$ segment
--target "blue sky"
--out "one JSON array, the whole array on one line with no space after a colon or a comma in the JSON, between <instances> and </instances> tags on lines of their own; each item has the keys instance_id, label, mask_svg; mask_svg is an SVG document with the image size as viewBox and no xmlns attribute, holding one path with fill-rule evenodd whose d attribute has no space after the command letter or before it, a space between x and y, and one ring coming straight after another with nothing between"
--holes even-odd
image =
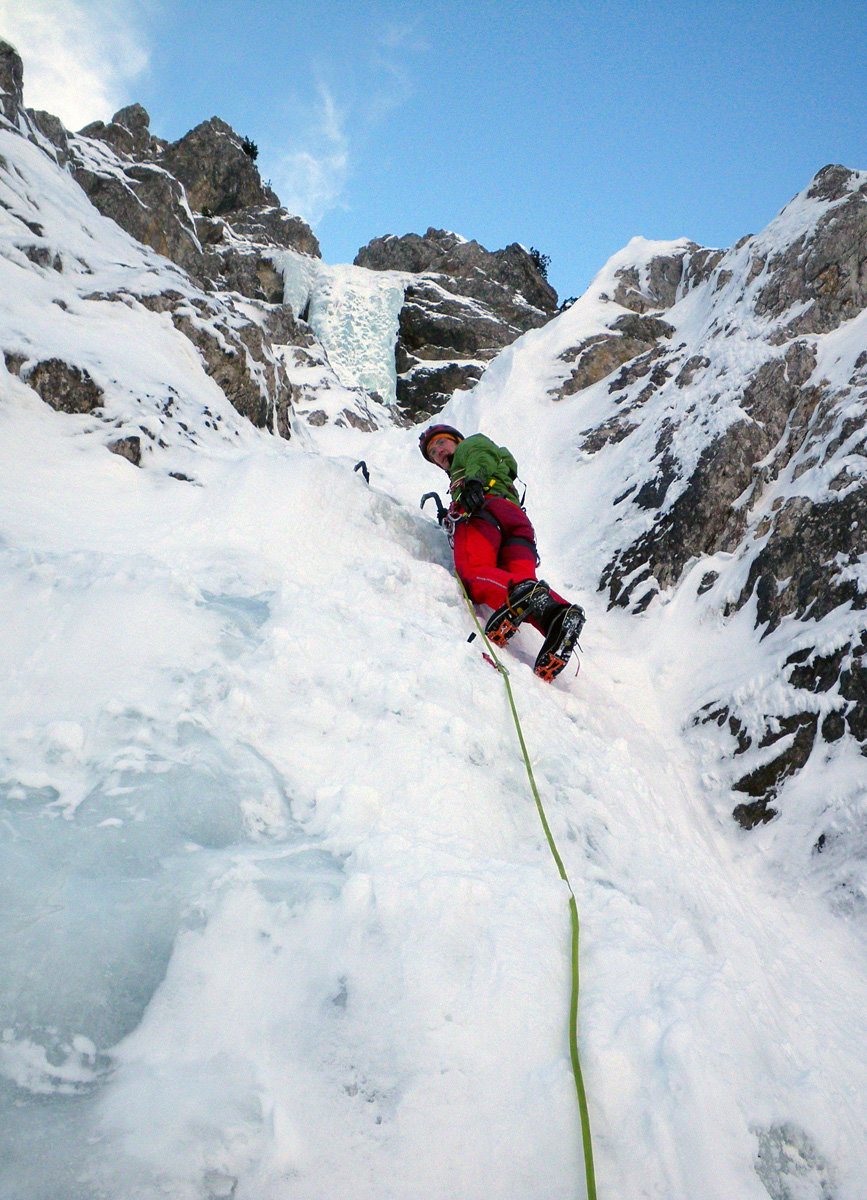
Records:
<instances>
[{"instance_id":1,"label":"blue sky","mask_svg":"<svg viewBox=\"0 0 867 1200\"><path fill-rule=\"evenodd\" d=\"M763 226L820 167L832 161L867 169L865 102L867 90L867 5L839 0L690 3L668 0L485 2L374 3L212 0L0 0L0 35L18 46L25 60L25 102L57 112L73 128L137 99L151 112L153 131L172 140L215 113L259 144L259 165L286 205L311 220L328 262L347 262L371 237L444 226L495 249L516 240L551 256L549 277L562 298L580 293L607 258L636 234L654 238L690 237L704 245L725 246Z\"/></svg>"}]
</instances>

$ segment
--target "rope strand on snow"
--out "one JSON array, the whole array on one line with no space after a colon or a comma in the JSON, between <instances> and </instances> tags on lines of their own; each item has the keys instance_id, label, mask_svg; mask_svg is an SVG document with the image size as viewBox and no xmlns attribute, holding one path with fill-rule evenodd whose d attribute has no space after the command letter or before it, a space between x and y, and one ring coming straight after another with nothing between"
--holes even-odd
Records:
<instances>
[{"instance_id":1,"label":"rope strand on snow","mask_svg":"<svg viewBox=\"0 0 867 1200\"><path fill-rule=\"evenodd\" d=\"M569 1039L571 1063L577 1094L581 1126L586 1182L587 1200L597 1200L596 1188L588 1107L578 1051L577 1024L579 989L579 919L576 898L550 828L536 783L510 683L508 670L498 657L479 620L462 580L457 577L473 621L489 652L483 655L499 672L504 682L531 789L549 848L557 866L560 876L567 886L570 894L569 904L571 920L571 989L569 1023Z\"/></svg>"}]
</instances>

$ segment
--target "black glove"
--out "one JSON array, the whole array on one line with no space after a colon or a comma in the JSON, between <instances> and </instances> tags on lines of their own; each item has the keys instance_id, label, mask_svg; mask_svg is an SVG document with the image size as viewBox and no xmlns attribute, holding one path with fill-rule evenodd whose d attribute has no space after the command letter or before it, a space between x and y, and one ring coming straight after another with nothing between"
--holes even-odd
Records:
<instances>
[{"instance_id":1,"label":"black glove","mask_svg":"<svg viewBox=\"0 0 867 1200\"><path fill-rule=\"evenodd\" d=\"M476 479L471 479L464 484L461 494L461 502L467 511L472 515L477 514L484 505L486 497L482 483Z\"/></svg>"}]
</instances>

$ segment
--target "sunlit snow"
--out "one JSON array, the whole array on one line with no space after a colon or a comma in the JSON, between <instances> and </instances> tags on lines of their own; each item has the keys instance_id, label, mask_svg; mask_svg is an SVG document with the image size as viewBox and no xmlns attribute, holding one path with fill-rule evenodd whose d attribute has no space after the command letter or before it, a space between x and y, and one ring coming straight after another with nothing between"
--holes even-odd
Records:
<instances>
[{"instance_id":1,"label":"sunlit snow","mask_svg":"<svg viewBox=\"0 0 867 1200\"><path fill-rule=\"evenodd\" d=\"M481 657L442 534L417 501L445 478L418 455L414 430L304 429L286 443L241 421L167 317L87 295L121 272L178 274L96 215L66 177L8 135L2 149L34 184L14 202L57 205L40 236L4 215L3 320L29 355L77 351L107 391L109 419L154 427L142 470L107 452L104 421L55 413L0 363L0 827L1 831L0 1194L4 1200L434 1200L565 1200L583 1194L580 1140L567 1043L568 900L542 836L500 678ZM863 1200L867 1166L867 982L862 916L828 904L829 877L803 870L818 789L863 829L863 758L841 752L818 780L803 772L786 819L746 835L731 819L708 752L683 723L718 676L746 690L774 686L774 642L756 643L748 609L726 624L693 573L640 619L605 609L597 572L619 533L598 520L628 470L617 447L588 463L577 450L577 433L605 415L599 390L558 405L546 398L565 346L607 325L598 291L499 356L473 394L454 400L443 417L514 447L538 529L545 577L588 609L581 669L546 687L530 672L539 637L522 631L506 656L543 800L578 899L582 925L580 1043L593 1125L600 1197L673 1200ZM327 306L342 343L353 269L331 269ZM21 248L42 238L71 261L68 271L34 267ZM394 298L385 279L372 323L381 350ZM864 848L854 838L833 871L854 873ZM369 488L353 467L362 456L372 470Z\"/></svg>"}]
</instances>

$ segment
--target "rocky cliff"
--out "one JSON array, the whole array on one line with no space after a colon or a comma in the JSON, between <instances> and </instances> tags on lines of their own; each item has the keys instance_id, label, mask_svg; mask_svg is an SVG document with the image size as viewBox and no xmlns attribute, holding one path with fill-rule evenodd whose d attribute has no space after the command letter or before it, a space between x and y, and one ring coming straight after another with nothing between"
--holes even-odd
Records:
<instances>
[{"instance_id":1,"label":"rocky cliff","mask_svg":"<svg viewBox=\"0 0 867 1200\"><path fill-rule=\"evenodd\" d=\"M779 687L769 690L762 718L746 717L735 695L722 695L706 704L697 719L726 729L734 762L735 815L746 828L773 817L775 800L786 778L845 737L867 750L867 673L864 668L867 534L865 426L867 365L864 310L867 305L867 175L836 166L826 167L760 236L745 238L724 255L689 245L672 255L652 259L639 271L622 270L612 299L635 313L614 318L609 333L586 339L563 354L572 371L555 395L575 394L593 385L608 398L608 415L583 433L583 451L594 456L619 443L619 461L630 460L611 514L625 535L600 574L611 603L638 612L682 582L688 570L705 561L696 589L727 619L747 608L762 640L778 632Z\"/></svg>"},{"instance_id":2,"label":"rocky cliff","mask_svg":"<svg viewBox=\"0 0 867 1200\"><path fill-rule=\"evenodd\" d=\"M376 238L359 251L354 264L368 269L398 271L410 275L400 313L396 357L398 407L411 420L419 421L439 411L456 390L473 388L488 362L523 333L546 323L557 311L557 295L544 277L534 256L517 242L495 253L447 231L429 228L423 237L414 234Z\"/></svg>"},{"instance_id":3,"label":"rocky cliff","mask_svg":"<svg viewBox=\"0 0 867 1200\"><path fill-rule=\"evenodd\" d=\"M370 336L383 363L358 370L358 351L347 353L329 333L341 316L326 310L339 301L328 273L313 266L321 259L317 238L301 219L287 212L255 167L256 147L215 116L172 143L151 134L149 114L137 103L118 111L109 122L96 121L73 135L51 114L24 108L22 61L10 45L1 53L6 125L36 144L75 179L96 209L140 242L180 267L197 293L194 308L213 312L206 322L191 321L163 289L158 308L177 314L176 325L195 342L209 371L242 414L287 436L293 387L298 419L377 427L386 416L376 405L384 396L397 404L392 415L411 423L439 410L456 390L474 387L489 361L524 332L548 322L557 310L557 297L540 270L540 259L516 244L495 252L442 230L429 229L425 236L379 237L360 251L355 264L364 272L388 273L399 289L397 331L373 330ZM306 286L290 289L297 303L285 303L287 273ZM305 321L313 310L319 337ZM377 287L361 287L369 302ZM323 405L319 393L332 392Z\"/></svg>"},{"instance_id":4,"label":"rocky cliff","mask_svg":"<svg viewBox=\"0 0 867 1200\"><path fill-rule=\"evenodd\" d=\"M148 114L139 104L119 110L109 123L96 122L73 135L54 115L24 107L22 62L13 47L0 43L1 130L39 148L45 161L28 159L29 168L42 176L39 187L20 185L27 166L0 164L9 198L3 204L24 235L17 247L31 263L70 278L81 275L79 295L87 300L140 305L156 315L168 314L175 328L192 342L206 371L239 413L255 424L288 438L293 420L311 412L310 395L315 394L316 419L373 429L386 418L363 389L343 386L312 330L283 301L283 280L273 261L274 253L289 250L305 258L319 259L319 244L307 224L281 207L275 194L262 182L254 161L255 149L218 118L205 121L174 144L151 135ZM114 273L108 284L86 253L71 253L68 230L46 210L46 193L68 186L45 175L49 162L77 183L95 210L164 260L162 268ZM7 335L4 350L7 368L33 387L46 402L63 411L104 411L105 388L95 383L71 350L60 356L48 345L23 349ZM135 446L143 431L128 432Z\"/></svg>"}]
</instances>

